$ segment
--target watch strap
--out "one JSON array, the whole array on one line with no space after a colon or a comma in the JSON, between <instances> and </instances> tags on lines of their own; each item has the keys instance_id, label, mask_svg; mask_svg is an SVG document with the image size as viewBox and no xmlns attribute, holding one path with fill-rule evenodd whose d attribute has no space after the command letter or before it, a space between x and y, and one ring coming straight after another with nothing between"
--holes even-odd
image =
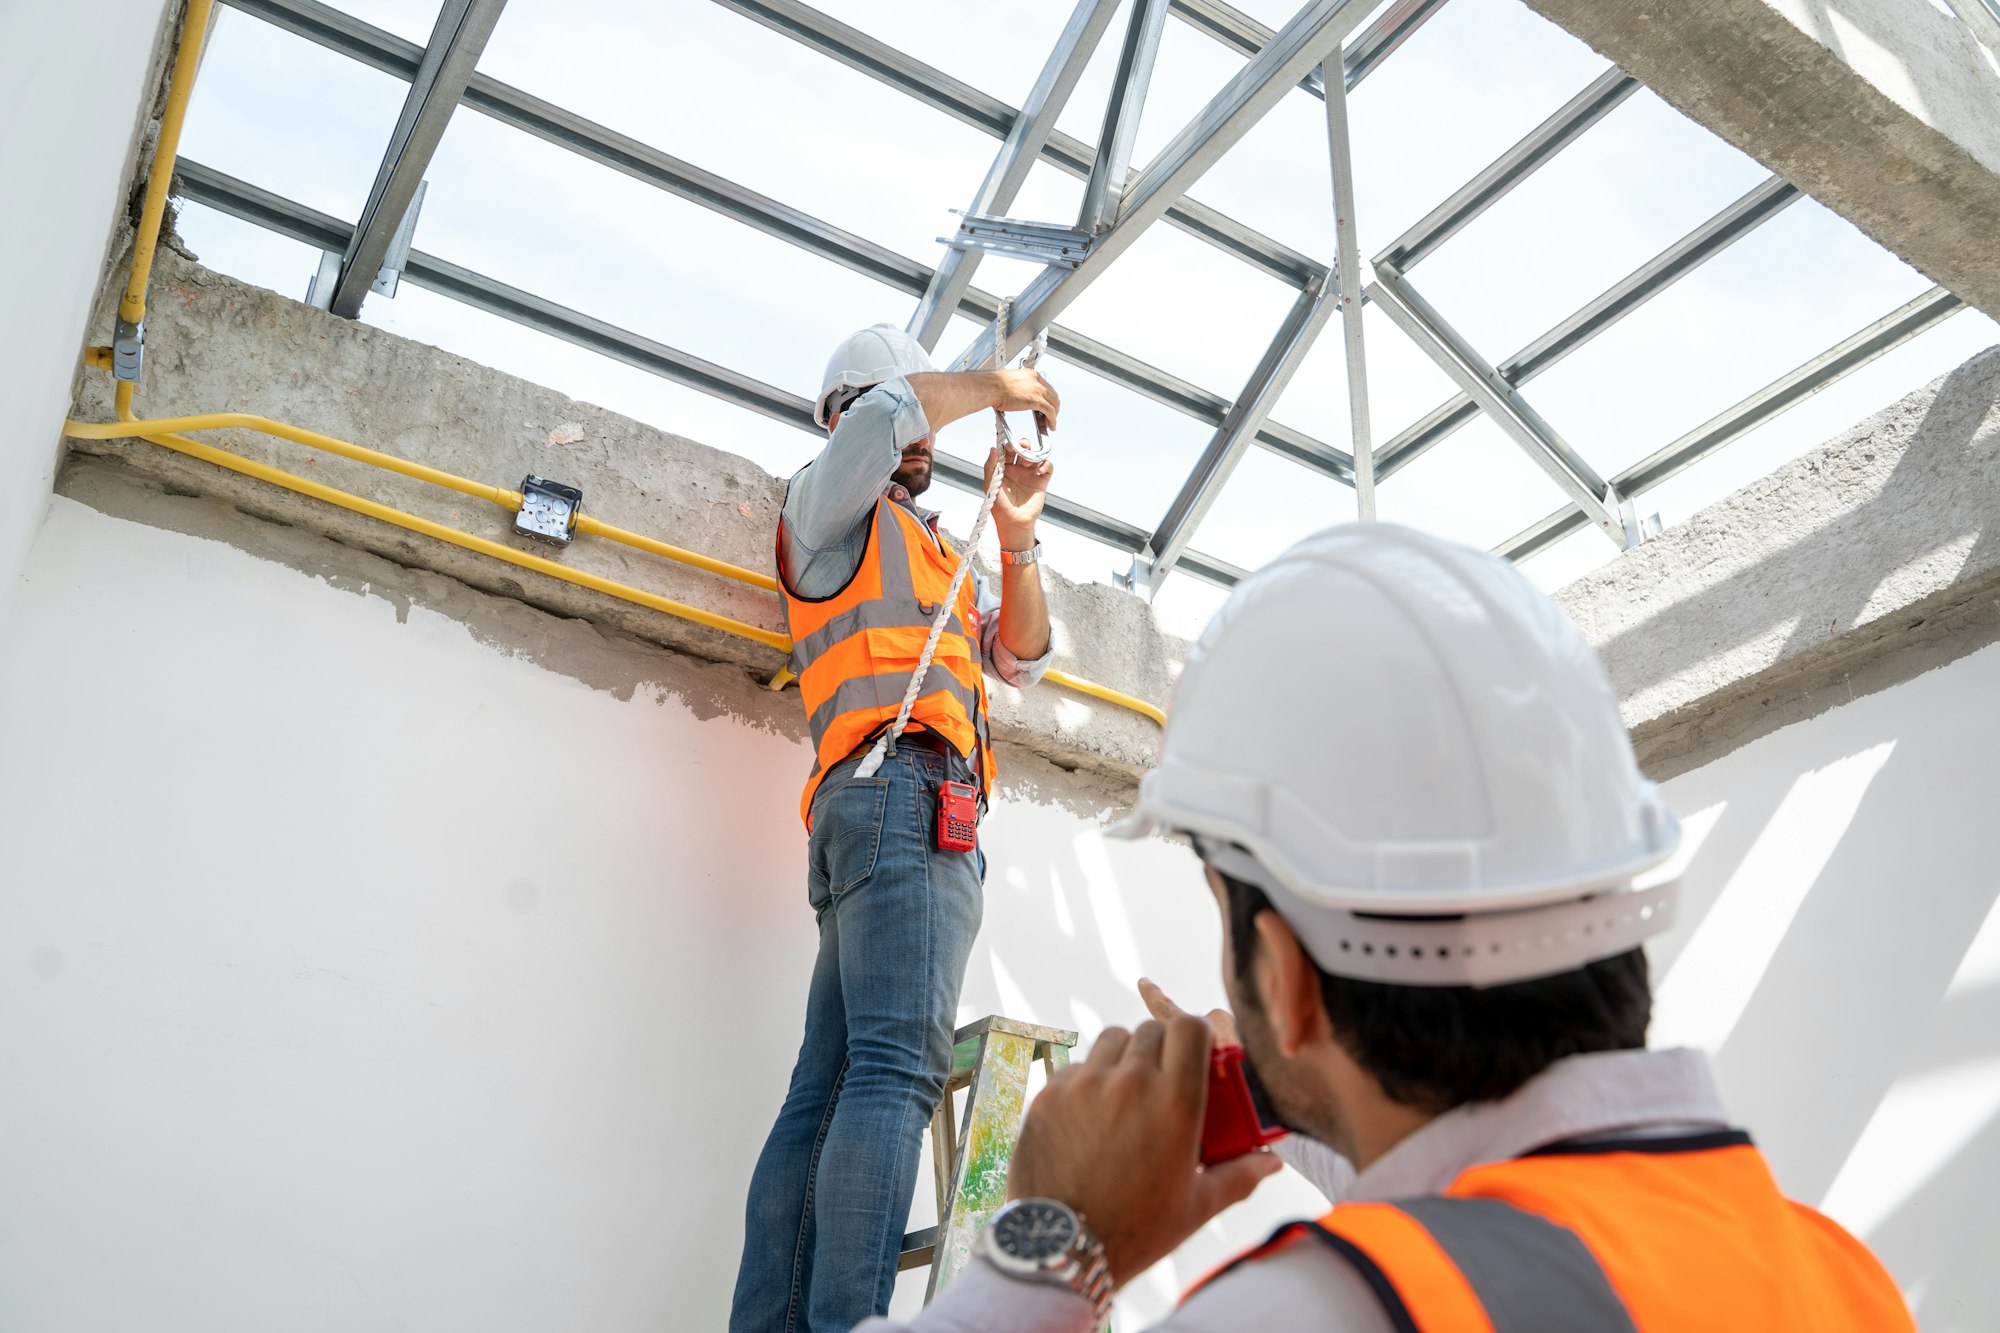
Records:
<instances>
[{"instance_id":1,"label":"watch strap","mask_svg":"<svg viewBox=\"0 0 2000 1333\"><path fill-rule=\"evenodd\" d=\"M1020 566L1036 564L1041 560L1042 545L1038 540L1032 547L1024 551L1012 551L1003 548L1000 553L1002 566Z\"/></svg>"}]
</instances>

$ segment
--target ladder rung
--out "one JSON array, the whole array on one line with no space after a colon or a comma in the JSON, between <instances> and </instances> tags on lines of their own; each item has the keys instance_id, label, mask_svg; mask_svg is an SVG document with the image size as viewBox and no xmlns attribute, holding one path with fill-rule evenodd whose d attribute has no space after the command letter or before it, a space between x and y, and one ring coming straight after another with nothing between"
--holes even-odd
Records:
<instances>
[{"instance_id":1,"label":"ladder rung","mask_svg":"<svg viewBox=\"0 0 2000 1333\"><path fill-rule=\"evenodd\" d=\"M927 1265L933 1261L938 1232L938 1228L934 1226L920 1231L907 1233L903 1240L898 1267L899 1272Z\"/></svg>"}]
</instances>

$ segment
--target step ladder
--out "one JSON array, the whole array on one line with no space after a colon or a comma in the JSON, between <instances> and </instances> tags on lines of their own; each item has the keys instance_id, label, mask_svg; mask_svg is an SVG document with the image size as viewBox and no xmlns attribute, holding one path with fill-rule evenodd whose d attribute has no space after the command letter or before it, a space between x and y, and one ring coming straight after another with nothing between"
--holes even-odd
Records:
<instances>
[{"instance_id":1,"label":"step ladder","mask_svg":"<svg viewBox=\"0 0 2000 1333\"><path fill-rule=\"evenodd\" d=\"M1006 1200L1007 1172L1024 1120L1026 1093L1032 1064L1040 1059L1050 1075L1067 1066L1078 1033L989 1015L955 1032L953 1068L931 1127L938 1225L905 1235L898 1269L902 1271L930 1264L932 1269L924 1300L928 1303L968 1263L975 1237ZM968 1089L962 1123L955 1126L954 1093Z\"/></svg>"}]
</instances>

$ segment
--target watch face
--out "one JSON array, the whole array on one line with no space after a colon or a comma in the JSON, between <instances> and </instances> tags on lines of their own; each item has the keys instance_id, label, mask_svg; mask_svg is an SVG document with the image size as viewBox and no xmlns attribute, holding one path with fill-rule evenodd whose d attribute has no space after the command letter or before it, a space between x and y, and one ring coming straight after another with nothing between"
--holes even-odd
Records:
<instances>
[{"instance_id":1,"label":"watch face","mask_svg":"<svg viewBox=\"0 0 2000 1333\"><path fill-rule=\"evenodd\" d=\"M1001 1255L1024 1266L1043 1267L1063 1257L1077 1238L1078 1222L1070 1210L1050 1200L1022 1200L1002 1210L991 1224L994 1245Z\"/></svg>"}]
</instances>

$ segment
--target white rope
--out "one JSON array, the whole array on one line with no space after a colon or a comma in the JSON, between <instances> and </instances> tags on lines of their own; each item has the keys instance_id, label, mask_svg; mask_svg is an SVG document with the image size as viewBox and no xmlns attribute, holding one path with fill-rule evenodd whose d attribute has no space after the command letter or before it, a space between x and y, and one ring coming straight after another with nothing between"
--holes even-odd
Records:
<instances>
[{"instance_id":1,"label":"white rope","mask_svg":"<svg viewBox=\"0 0 2000 1333\"><path fill-rule=\"evenodd\" d=\"M946 594L934 618L921 655L893 724L882 733L856 770L856 777L873 778L907 724L917 699L921 694L939 641L954 612L961 588L970 574L973 558L989 520L999 491L1004 482L1007 453L1012 452L1023 461L1038 462L1048 459L1051 450L1038 429L1035 444L1010 439L1004 412L995 407L996 435L1000 452L982 500L981 507ZM1012 298L1004 298L995 319L996 356L1000 355L1011 318ZM1030 345L1023 360L1023 368L1034 369L1047 339L1045 330Z\"/></svg>"}]
</instances>

